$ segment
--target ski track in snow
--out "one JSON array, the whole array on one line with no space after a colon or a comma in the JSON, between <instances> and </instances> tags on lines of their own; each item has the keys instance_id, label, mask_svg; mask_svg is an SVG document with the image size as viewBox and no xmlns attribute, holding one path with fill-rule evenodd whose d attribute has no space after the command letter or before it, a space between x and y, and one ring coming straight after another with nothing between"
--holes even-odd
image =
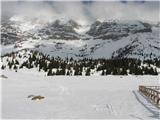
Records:
<instances>
[{"instance_id":1,"label":"ski track in snow","mask_svg":"<svg viewBox=\"0 0 160 120\"><path fill-rule=\"evenodd\" d=\"M24 71L15 73L15 71L5 70L1 73L9 78L2 78L2 117L5 118L20 119L24 118L33 119L43 119L56 118L65 119L63 118L74 119L78 118L87 119L135 119L158 119L158 110L137 92L138 85L158 85L158 76L121 76L92 76L88 77L80 76L74 76L70 77L64 76L55 76L49 77L39 74L35 74L35 72L29 73ZM33 101L26 97L30 95L40 95L45 97L44 99L40 100ZM153 111L154 107L154 113L149 110Z\"/></svg>"}]
</instances>

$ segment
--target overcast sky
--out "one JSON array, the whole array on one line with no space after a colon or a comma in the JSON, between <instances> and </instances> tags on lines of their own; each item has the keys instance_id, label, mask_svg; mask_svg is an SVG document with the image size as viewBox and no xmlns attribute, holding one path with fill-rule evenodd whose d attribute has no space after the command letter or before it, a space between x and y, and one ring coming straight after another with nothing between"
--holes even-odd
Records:
<instances>
[{"instance_id":1,"label":"overcast sky","mask_svg":"<svg viewBox=\"0 0 160 120\"><path fill-rule=\"evenodd\" d=\"M160 11L159 6L160 2L156 1L152 1L131 2L127 2L123 0L124 1L112 1L108 2L104 1L82 2L83 1L75 2L72 1L68 2L59 2L51 1L45 2L46 1L32 2L34 1L26 2L22 1L16 2L2 2L2 18L7 15L11 16L16 15L28 16L28 18L32 18L36 17L39 19L46 20L52 20L50 19L55 18L58 16L63 16L74 19L75 20L85 24L89 22L89 21L93 21L97 19L105 19L110 20L110 19L131 20L140 20L153 22L155 21L159 21Z\"/></svg>"}]
</instances>

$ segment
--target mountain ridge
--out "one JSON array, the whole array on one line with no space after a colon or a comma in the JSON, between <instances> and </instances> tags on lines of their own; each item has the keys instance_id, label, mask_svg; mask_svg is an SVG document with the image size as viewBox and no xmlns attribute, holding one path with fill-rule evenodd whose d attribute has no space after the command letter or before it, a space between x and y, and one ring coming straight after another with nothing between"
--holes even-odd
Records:
<instances>
[{"instance_id":1,"label":"mountain ridge","mask_svg":"<svg viewBox=\"0 0 160 120\"><path fill-rule=\"evenodd\" d=\"M35 27L36 25L31 28L34 28L26 31L21 30L23 24L24 25L28 25L21 22L14 22L10 20L10 22L2 23L1 28L1 38L2 54L12 51L28 48L38 50L41 52L47 53L53 56L68 57L75 57L78 59L86 57L89 58L132 58L149 59L160 58L159 51L160 50L159 43L160 45L159 38L159 31L160 27L157 25L153 25L145 22L139 21L115 21L117 20L109 21L95 21L92 25L83 26L79 24L75 21L70 19L62 21L56 19L55 21L47 24L42 25L39 27Z\"/></svg>"}]
</instances>

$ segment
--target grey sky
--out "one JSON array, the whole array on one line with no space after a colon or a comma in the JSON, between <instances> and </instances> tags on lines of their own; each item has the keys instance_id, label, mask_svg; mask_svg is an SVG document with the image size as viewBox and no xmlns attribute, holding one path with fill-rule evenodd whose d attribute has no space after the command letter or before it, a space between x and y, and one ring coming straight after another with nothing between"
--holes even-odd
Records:
<instances>
[{"instance_id":1,"label":"grey sky","mask_svg":"<svg viewBox=\"0 0 160 120\"><path fill-rule=\"evenodd\" d=\"M39 19L46 18L46 20L52 19L53 17L60 16L66 16L73 19L83 23L86 23L90 21L94 21L96 19L110 19L131 20L136 20L151 21L151 22L155 21L159 21L160 11L159 6L160 2L159 1L135 2L118 2L112 1L108 2L106 1L100 2L96 1L87 3L85 2L80 2L82 1L76 2L71 1L69 2L57 2L53 1L45 2L44 1L38 2L11 2L7 1L9 2L2 2L2 17L8 15L8 16L17 15L23 15L27 16L31 18L38 17Z\"/></svg>"}]
</instances>

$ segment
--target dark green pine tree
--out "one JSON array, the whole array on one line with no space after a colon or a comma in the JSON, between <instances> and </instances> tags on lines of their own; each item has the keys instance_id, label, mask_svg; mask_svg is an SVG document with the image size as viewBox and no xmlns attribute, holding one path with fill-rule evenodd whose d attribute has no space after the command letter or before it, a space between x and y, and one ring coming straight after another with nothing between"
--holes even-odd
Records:
<instances>
[{"instance_id":1,"label":"dark green pine tree","mask_svg":"<svg viewBox=\"0 0 160 120\"><path fill-rule=\"evenodd\" d=\"M67 76L71 75L70 74L69 69L67 72Z\"/></svg>"},{"instance_id":2,"label":"dark green pine tree","mask_svg":"<svg viewBox=\"0 0 160 120\"><path fill-rule=\"evenodd\" d=\"M110 75L111 74L111 70L109 69L106 70L106 75Z\"/></svg>"},{"instance_id":3,"label":"dark green pine tree","mask_svg":"<svg viewBox=\"0 0 160 120\"><path fill-rule=\"evenodd\" d=\"M82 75L82 71L80 70L78 74L81 75Z\"/></svg>"},{"instance_id":4,"label":"dark green pine tree","mask_svg":"<svg viewBox=\"0 0 160 120\"><path fill-rule=\"evenodd\" d=\"M154 75L158 75L157 69L155 67L154 71Z\"/></svg>"},{"instance_id":5,"label":"dark green pine tree","mask_svg":"<svg viewBox=\"0 0 160 120\"><path fill-rule=\"evenodd\" d=\"M103 70L102 69L102 74L100 75L105 75L105 71Z\"/></svg>"},{"instance_id":6,"label":"dark green pine tree","mask_svg":"<svg viewBox=\"0 0 160 120\"><path fill-rule=\"evenodd\" d=\"M90 68L89 67L86 71L86 75L85 73L86 76L90 76Z\"/></svg>"},{"instance_id":7,"label":"dark green pine tree","mask_svg":"<svg viewBox=\"0 0 160 120\"><path fill-rule=\"evenodd\" d=\"M114 75L118 75L118 72L116 68L114 69L113 70L112 74Z\"/></svg>"},{"instance_id":8,"label":"dark green pine tree","mask_svg":"<svg viewBox=\"0 0 160 120\"><path fill-rule=\"evenodd\" d=\"M13 68L15 71L17 68L17 66L15 64Z\"/></svg>"},{"instance_id":9,"label":"dark green pine tree","mask_svg":"<svg viewBox=\"0 0 160 120\"><path fill-rule=\"evenodd\" d=\"M143 72L141 68L136 67L135 70L135 75L143 75Z\"/></svg>"},{"instance_id":10,"label":"dark green pine tree","mask_svg":"<svg viewBox=\"0 0 160 120\"><path fill-rule=\"evenodd\" d=\"M15 60L15 64L19 65L19 63L17 59Z\"/></svg>"},{"instance_id":11,"label":"dark green pine tree","mask_svg":"<svg viewBox=\"0 0 160 120\"><path fill-rule=\"evenodd\" d=\"M75 71L74 74L75 76L80 74L78 74L79 72L79 71L77 67L75 67Z\"/></svg>"},{"instance_id":12,"label":"dark green pine tree","mask_svg":"<svg viewBox=\"0 0 160 120\"><path fill-rule=\"evenodd\" d=\"M41 63L43 64L43 69L46 73L47 71L47 63L45 62Z\"/></svg>"},{"instance_id":13,"label":"dark green pine tree","mask_svg":"<svg viewBox=\"0 0 160 120\"><path fill-rule=\"evenodd\" d=\"M127 71L124 67L120 73L120 75L127 75Z\"/></svg>"},{"instance_id":14,"label":"dark green pine tree","mask_svg":"<svg viewBox=\"0 0 160 120\"><path fill-rule=\"evenodd\" d=\"M4 64L3 66L2 64L1 69L4 70L5 68Z\"/></svg>"},{"instance_id":15,"label":"dark green pine tree","mask_svg":"<svg viewBox=\"0 0 160 120\"><path fill-rule=\"evenodd\" d=\"M48 74L47 72L47 76L52 76L52 69L49 69Z\"/></svg>"},{"instance_id":16,"label":"dark green pine tree","mask_svg":"<svg viewBox=\"0 0 160 120\"><path fill-rule=\"evenodd\" d=\"M17 72L18 67L15 65L14 65L13 69Z\"/></svg>"},{"instance_id":17,"label":"dark green pine tree","mask_svg":"<svg viewBox=\"0 0 160 120\"><path fill-rule=\"evenodd\" d=\"M57 68L56 75L60 75L60 72Z\"/></svg>"},{"instance_id":18,"label":"dark green pine tree","mask_svg":"<svg viewBox=\"0 0 160 120\"><path fill-rule=\"evenodd\" d=\"M60 74L59 72L60 75L65 75L65 69L60 70Z\"/></svg>"},{"instance_id":19,"label":"dark green pine tree","mask_svg":"<svg viewBox=\"0 0 160 120\"><path fill-rule=\"evenodd\" d=\"M10 70L12 68L12 64L9 60L8 65Z\"/></svg>"}]
</instances>

